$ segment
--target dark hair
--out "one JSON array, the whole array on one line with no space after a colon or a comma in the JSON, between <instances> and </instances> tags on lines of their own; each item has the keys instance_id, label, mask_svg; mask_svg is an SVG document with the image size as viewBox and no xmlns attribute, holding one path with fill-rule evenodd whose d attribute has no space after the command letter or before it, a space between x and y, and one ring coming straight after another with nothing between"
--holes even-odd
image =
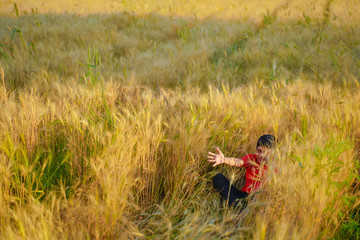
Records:
<instances>
[{"instance_id":1,"label":"dark hair","mask_svg":"<svg viewBox=\"0 0 360 240\"><path fill-rule=\"evenodd\" d=\"M274 148L276 143L275 138L273 135L263 135L258 139L257 144L257 146L255 147L261 146L270 148Z\"/></svg>"}]
</instances>

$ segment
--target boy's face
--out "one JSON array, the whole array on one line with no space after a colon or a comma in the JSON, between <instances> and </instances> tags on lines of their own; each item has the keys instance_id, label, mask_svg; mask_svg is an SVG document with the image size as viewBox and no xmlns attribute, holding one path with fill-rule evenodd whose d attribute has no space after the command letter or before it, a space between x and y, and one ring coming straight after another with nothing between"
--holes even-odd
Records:
<instances>
[{"instance_id":1,"label":"boy's face","mask_svg":"<svg viewBox=\"0 0 360 240\"><path fill-rule=\"evenodd\" d=\"M272 153L272 149L262 146L258 146L256 149L256 153L254 154L256 154L259 161L263 161L268 162Z\"/></svg>"}]
</instances>

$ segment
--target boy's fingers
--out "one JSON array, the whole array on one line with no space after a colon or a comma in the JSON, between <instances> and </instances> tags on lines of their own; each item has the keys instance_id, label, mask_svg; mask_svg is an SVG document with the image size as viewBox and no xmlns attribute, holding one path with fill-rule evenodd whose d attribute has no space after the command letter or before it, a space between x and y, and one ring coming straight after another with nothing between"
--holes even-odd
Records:
<instances>
[{"instance_id":1,"label":"boy's fingers","mask_svg":"<svg viewBox=\"0 0 360 240\"><path fill-rule=\"evenodd\" d=\"M216 147L217 152L220 154L222 153L218 147Z\"/></svg>"},{"instance_id":2,"label":"boy's fingers","mask_svg":"<svg viewBox=\"0 0 360 240\"><path fill-rule=\"evenodd\" d=\"M211 153L213 152L208 152L209 155L215 156L217 154Z\"/></svg>"},{"instance_id":3,"label":"boy's fingers","mask_svg":"<svg viewBox=\"0 0 360 240\"><path fill-rule=\"evenodd\" d=\"M215 162L215 160L208 160L208 162Z\"/></svg>"},{"instance_id":4,"label":"boy's fingers","mask_svg":"<svg viewBox=\"0 0 360 240\"><path fill-rule=\"evenodd\" d=\"M221 163L216 163L211 166L214 167L220 164Z\"/></svg>"},{"instance_id":5,"label":"boy's fingers","mask_svg":"<svg viewBox=\"0 0 360 240\"><path fill-rule=\"evenodd\" d=\"M208 156L208 159L214 159L216 157L212 156Z\"/></svg>"}]
</instances>

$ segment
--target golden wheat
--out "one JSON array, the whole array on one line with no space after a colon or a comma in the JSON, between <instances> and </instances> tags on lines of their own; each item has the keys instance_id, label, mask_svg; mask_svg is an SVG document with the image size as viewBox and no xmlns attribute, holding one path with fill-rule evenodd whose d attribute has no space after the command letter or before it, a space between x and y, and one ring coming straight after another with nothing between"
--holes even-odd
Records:
<instances>
[{"instance_id":1,"label":"golden wheat","mask_svg":"<svg viewBox=\"0 0 360 240\"><path fill-rule=\"evenodd\" d=\"M351 213L360 203L354 183L358 183L357 169L360 146L360 121L359 60L358 1L304 1L252 1L213 1L209 3L201 1L128 1L116 2L108 0L101 4L91 1L64 1L61 7L58 2L25 1L1 3L0 32L0 194L0 237L4 239L233 239L243 238L264 239L325 239L334 237ZM226 173L235 185L242 185L237 180L243 178L244 170L221 166L213 169L206 159L206 153L218 146L226 156L240 157L254 151L257 137L265 133L274 134L279 141L276 160L271 164L267 180L261 191L252 195L248 207L240 214L219 203L219 196L212 190L211 177L218 172Z\"/></svg>"}]
</instances>

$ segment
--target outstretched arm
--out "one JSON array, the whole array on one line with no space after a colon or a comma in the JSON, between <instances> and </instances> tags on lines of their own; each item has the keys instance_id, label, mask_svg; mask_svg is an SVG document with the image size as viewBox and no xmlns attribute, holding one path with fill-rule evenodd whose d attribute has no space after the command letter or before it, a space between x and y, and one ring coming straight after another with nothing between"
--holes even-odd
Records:
<instances>
[{"instance_id":1,"label":"outstretched arm","mask_svg":"<svg viewBox=\"0 0 360 240\"><path fill-rule=\"evenodd\" d=\"M208 154L208 161L210 162L214 162L213 167L220 164L226 164L232 166L238 167L242 167L244 165L244 161L241 159L230 157L225 157L218 147L216 149L218 153L217 154L210 152Z\"/></svg>"}]
</instances>

